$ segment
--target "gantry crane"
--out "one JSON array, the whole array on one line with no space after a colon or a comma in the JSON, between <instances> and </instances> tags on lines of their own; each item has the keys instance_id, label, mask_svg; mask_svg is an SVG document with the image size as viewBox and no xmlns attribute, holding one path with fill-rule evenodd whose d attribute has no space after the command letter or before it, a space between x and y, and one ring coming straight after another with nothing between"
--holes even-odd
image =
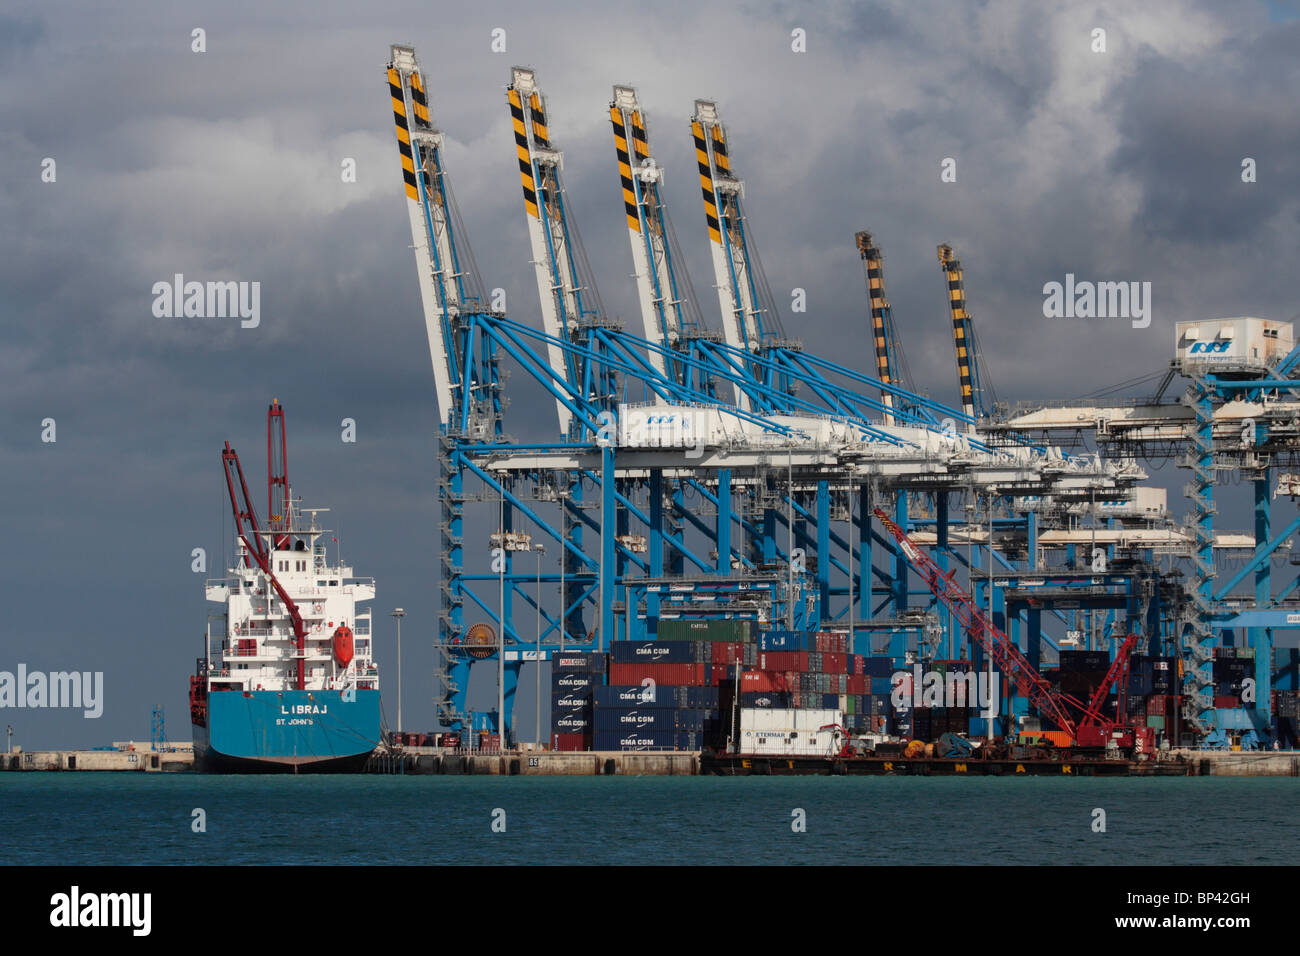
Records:
<instances>
[{"instance_id":1,"label":"gantry crane","mask_svg":"<svg viewBox=\"0 0 1300 956\"><path fill-rule=\"evenodd\" d=\"M833 620L831 568L851 571L850 578L870 582L870 541L833 533L832 491L847 482L865 505L868 469L879 467L891 486L954 456L976 460L1058 494L1098 477L1096 467L1084 459L1054 462L1053 475L1041 481L1039 458L991 451L975 441L937 441L938 421L962 412L895 388L892 428L880 428L879 378L783 343L740 208L725 137L715 123L701 137L717 244L724 253L725 296L741 305L724 315L754 325L756 352L745 337L678 332L693 344L680 356L746 392L743 409L687 380L660 373L648 359L664 347L603 317L565 203L545 104L530 70L515 70L507 92L544 321L527 324L477 303L465 284L476 272L453 205L433 209L450 192L428 116L427 84L409 48L394 48L397 126L404 195L429 239L416 260L438 323L430 341L436 365L446 359L449 402L439 437L442 605L438 626L440 660L452 659L439 704L440 723L464 729L469 656L462 652L468 615L487 620L505 637L507 684L500 720L509 725L513 655L533 643L533 614L517 615L519 600L537 602L542 644L562 636L568 649L604 646L620 634L634 640L653 636L660 618L676 616L687 597L691 615L777 620L792 598L810 622ZM510 361L528 388L553 397L568 441L517 442L506 434L498 360ZM517 567L509 550L500 569L484 574L468 560L471 528L519 529L523 523L560 545L545 552L559 574ZM635 423L662 413L638 407L634 392L667 398L701 426L699 445L685 448L637 433ZM791 557L794 546L816 549L818 586L794 597L787 577L759 569ZM608 411L633 424L613 442L597 440ZM628 127L628 173L650 155L637 147L637 130ZM559 612L548 611L539 594L554 586L564 594ZM457 313L442 309L439 286L459 295ZM787 448L785 482L771 463L773 449ZM787 535L777 531L782 510L791 526ZM633 196L652 201L633 179ZM836 456L847 448L854 459L847 464Z\"/></svg>"},{"instance_id":2,"label":"gantry crane","mask_svg":"<svg viewBox=\"0 0 1300 956\"><path fill-rule=\"evenodd\" d=\"M856 245L866 270L876 360L877 374L881 382L886 385L894 385L900 383L903 364L903 357L892 315L892 310L884 292L883 265L883 256L870 233L861 231L855 234ZM889 390L882 390L881 400L888 410L884 418L885 424L894 424L894 396ZM906 386L911 389L909 381Z\"/></svg>"},{"instance_id":3,"label":"gantry crane","mask_svg":"<svg viewBox=\"0 0 1300 956\"><path fill-rule=\"evenodd\" d=\"M1105 728L1116 725L1102 714L1101 708L1112 685L1127 669L1128 656L1138 640L1136 635L1128 635L1120 647L1111 668L1089 702L1085 702L1053 688L1010 639L956 583L951 574L945 571L916 545L906 533L882 510L877 507L874 514L899 544L900 549L938 600L946 606L959 624L984 650L1001 673L1015 684L1020 694L1043 715L1048 717L1077 740L1081 729L1096 727Z\"/></svg>"},{"instance_id":4,"label":"gantry crane","mask_svg":"<svg viewBox=\"0 0 1300 956\"><path fill-rule=\"evenodd\" d=\"M963 273L960 261L956 258L950 245L942 244L938 246L938 260L946 276L957 364L961 404L965 415L974 420L988 413L985 400L981 358L978 352L972 319L966 309ZM973 424L969 432L974 433Z\"/></svg>"}]
</instances>

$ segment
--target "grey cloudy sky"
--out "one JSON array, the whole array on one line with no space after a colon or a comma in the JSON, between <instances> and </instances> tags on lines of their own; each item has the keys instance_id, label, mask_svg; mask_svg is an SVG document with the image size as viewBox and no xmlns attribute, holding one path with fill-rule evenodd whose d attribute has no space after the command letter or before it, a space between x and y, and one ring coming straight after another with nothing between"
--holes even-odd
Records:
<instances>
[{"instance_id":1,"label":"grey cloudy sky","mask_svg":"<svg viewBox=\"0 0 1300 956\"><path fill-rule=\"evenodd\" d=\"M403 604L407 725L432 726L429 633L435 622L437 557L432 385L383 72L391 42L414 43L427 73L435 122L448 133L447 163L486 287L504 287L512 317L539 322L504 92L512 63L532 65L549 100L551 135L565 154L566 187L609 313L639 324L606 107L615 82L638 87L673 218L707 321L718 326L687 123L695 97L717 100L763 261L791 335L846 364L869 370L863 277L852 234L869 228L885 251L887 288L917 388L950 403L957 392L937 242L952 242L966 267L967 294L1000 399L1064 398L1162 370L1172 355L1175 321L1221 315L1300 316L1291 281L1300 237L1300 12L1294 3L991 3L507 4L271 4L5 4L0 15L0 199L4 342L0 362L6 618L0 637L0 668L104 670L108 687L104 718L90 722L66 712L0 713L27 746L86 745L148 735L150 706L165 705L172 737L189 737L185 690L207 610L189 552L200 545L215 556L230 530L217 451L228 437L261 474L264 407L276 395L287 408L294 491L334 510L350 560L379 579L378 611ZM1070 272L1081 278L1152 282L1153 322L1143 331L1117 320L1045 320L1042 286ZM153 317L151 286L177 274L261 281L262 324ZM515 436L547 438L546 419L523 416ZM391 693L394 654L382 628L378 651ZM807 289L808 313L789 315L789 289ZM358 421L358 443L339 442L342 418ZM942 158L957 159L957 182L939 182ZM358 182L340 182L342 158L357 159ZM207 53L190 52L192 28L207 30ZM792 28L807 30L807 53L790 52ZM1258 183L1241 182L1242 158L1257 160ZM507 53L490 52L490 31L506 30ZM45 417L57 420L57 443L39 441ZM1091 30L1106 29L1106 53L1091 52ZM57 182L41 182L43 158L56 159Z\"/></svg>"}]
</instances>

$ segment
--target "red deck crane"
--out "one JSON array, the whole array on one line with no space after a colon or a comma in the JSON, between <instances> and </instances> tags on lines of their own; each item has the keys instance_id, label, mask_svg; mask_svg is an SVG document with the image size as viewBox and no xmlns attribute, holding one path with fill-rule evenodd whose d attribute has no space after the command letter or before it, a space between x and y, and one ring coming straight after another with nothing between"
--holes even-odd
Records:
<instances>
[{"instance_id":1,"label":"red deck crane","mask_svg":"<svg viewBox=\"0 0 1300 956\"><path fill-rule=\"evenodd\" d=\"M278 405L278 399L274 399L267 412L267 465L268 487L268 518L270 530L276 532L287 530L290 522L289 486L287 476L287 448L283 407ZM279 550L287 546L288 534L275 536L275 549Z\"/></svg>"},{"instance_id":2,"label":"red deck crane","mask_svg":"<svg viewBox=\"0 0 1300 956\"><path fill-rule=\"evenodd\" d=\"M1108 728L1116 724L1106 719L1100 711L1111 686L1121 674L1127 675L1129 654L1138 640L1135 634L1126 637L1103 681L1088 703L1054 689L1015 645L955 582L951 573L945 571L916 545L900 527L881 509L874 509L874 514L896 540L910 562L939 601L943 603L1007 678L1014 681L1019 693L1037 708L1040 715L1047 716L1077 740L1079 730L1093 727ZM1076 719L1070 711L1078 712L1082 718ZM1126 689L1121 684L1121 699Z\"/></svg>"},{"instance_id":3,"label":"red deck crane","mask_svg":"<svg viewBox=\"0 0 1300 956\"><path fill-rule=\"evenodd\" d=\"M298 607L275 576L271 562L275 551L269 549L260 529L238 457L227 441L221 456L238 534L246 549L246 563L254 563L262 571L289 613L294 631L294 644L296 651L296 689L305 690L305 669L306 627ZM288 515L285 514L283 527L288 529Z\"/></svg>"}]
</instances>

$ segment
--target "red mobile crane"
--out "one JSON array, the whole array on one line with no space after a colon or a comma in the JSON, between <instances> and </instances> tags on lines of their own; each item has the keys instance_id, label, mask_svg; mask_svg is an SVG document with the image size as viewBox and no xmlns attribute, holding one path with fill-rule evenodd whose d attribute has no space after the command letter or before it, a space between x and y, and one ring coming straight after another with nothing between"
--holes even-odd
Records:
<instances>
[{"instance_id":1,"label":"red mobile crane","mask_svg":"<svg viewBox=\"0 0 1300 956\"><path fill-rule=\"evenodd\" d=\"M1100 711L1111 686L1121 675L1127 679L1129 655L1137 641L1137 635L1128 635L1121 645L1107 674L1089 702L1084 702L1072 696L1053 689L1014 644L954 581L953 577L922 551L884 511L875 508L874 514L896 540L909 560L939 601L943 603L1007 678L1014 681L1019 693L1038 709L1039 714L1049 717L1079 743L1081 734L1088 745L1101 745L1111 729L1122 724L1107 720ZM1122 721L1126 683L1120 685L1120 717ZM1076 720L1071 711L1081 714L1081 719Z\"/></svg>"}]
</instances>

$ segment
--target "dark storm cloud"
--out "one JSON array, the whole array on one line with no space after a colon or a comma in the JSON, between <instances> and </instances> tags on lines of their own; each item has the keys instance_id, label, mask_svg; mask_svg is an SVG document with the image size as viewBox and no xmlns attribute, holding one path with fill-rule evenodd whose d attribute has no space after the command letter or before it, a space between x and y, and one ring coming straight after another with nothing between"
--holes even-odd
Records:
<instances>
[{"instance_id":1,"label":"dark storm cloud","mask_svg":"<svg viewBox=\"0 0 1300 956\"><path fill-rule=\"evenodd\" d=\"M414 42L429 78L433 117L447 133L446 159L485 289L504 288L512 318L538 325L537 297L503 92L512 62L532 65L548 98L573 218L586 244L608 314L641 327L606 110L613 82L637 86L700 313L720 327L687 122L694 97L717 99L768 278L789 332L818 352L867 370L865 287L852 233L870 228L886 252L888 290L917 386L948 403L955 399L952 346L934 245L951 240L967 268L967 295L1003 398L1062 397L1162 369L1171 355L1174 320L1241 313L1288 319L1296 311L1283 258L1297 248L1295 23L1270 23L1268 7L1167 3L937 5L921 3L731 6L688 4L492 6L450 12L411 2L358 13L351 3L183 8L149 3L44 7L0 21L1 265L5 342L0 354L0 467L8 477L3 516L11 540L0 573L20 589L0 652L37 668L103 664L107 714L98 724L47 714L25 717L24 742L91 744L147 732L149 702L166 703L173 736L185 736L184 678L197 654L205 610L200 579L216 575L229 524L217 451L228 437L260 475L265 404L276 395L288 409L291 479L308 504L327 504L359 572L378 578L376 611L405 606L406 702L414 727L432 726L429 639L438 614L435 419L428 359L383 73L390 42ZM1066 273L1155 283L1157 315L1150 330L1043 320L1041 285ZM262 282L262 325L153 317L151 285L175 274ZM508 430L521 441L552 437L554 404L513 375ZM1260 183L1240 184L1240 155L1260 160ZM388 680L395 670L383 620L376 646ZM190 550L209 548L208 575L190 573ZM958 183L939 183L942 158L958 159ZM489 51L489 30L506 28L509 53ZM1108 29L1108 53L1089 52L1090 30ZM58 443L40 444L40 421L58 420ZM343 417L358 421L357 445L338 440ZM807 290L809 312L790 314L791 289ZM790 53L790 30L807 30L808 53ZM358 183L340 182L342 158L357 159ZM190 52L192 28L207 29L207 53ZM58 161L57 183L40 182L42 158Z\"/></svg>"},{"instance_id":2,"label":"dark storm cloud","mask_svg":"<svg viewBox=\"0 0 1300 956\"><path fill-rule=\"evenodd\" d=\"M1300 158L1294 149L1300 138L1300 119L1294 107L1296 90L1300 88L1300 68L1294 51L1300 47L1300 23L1290 23L1252 40L1226 44L1227 56L1237 67L1230 70L1216 69L1222 51L1174 61L1146 54L1134 76L1115 94L1124 141L1112 165L1118 175L1131 175L1140 182L1142 191L1141 222L1149 237L1185 245L1230 243L1267 229L1271 218L1293 212L1296 188L1300 183ZM1250 157L1257 165L1257 183L1242 182L1242 160Z\"/></svg>"}]
</instances>

